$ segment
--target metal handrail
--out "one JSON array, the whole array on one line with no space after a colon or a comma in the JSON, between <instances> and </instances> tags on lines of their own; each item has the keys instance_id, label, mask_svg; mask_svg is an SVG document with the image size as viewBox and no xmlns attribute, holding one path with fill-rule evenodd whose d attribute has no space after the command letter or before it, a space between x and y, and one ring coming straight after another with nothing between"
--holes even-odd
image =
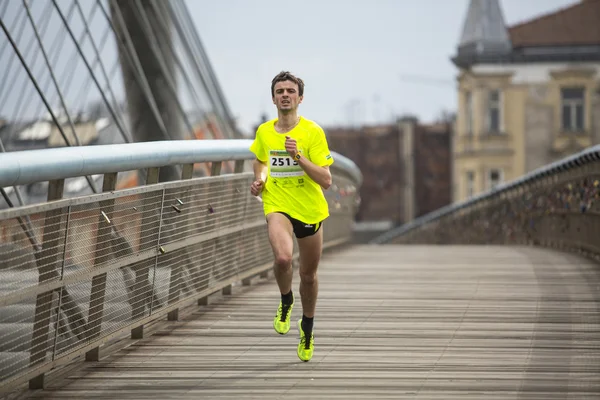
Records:
<instances>
[{"instance_id":1,"label":"metal handrail","mask_svg":"<svg viewBox=\"0 0 600 400\"><path fill-rule=\"evenodd\" d=\"M125 144L68 147L11 152L0 154L0 187L31 184L31 183L76 177L142 169L194 163L245 160L250 160L255 157L249 149L252 140L233 139L229 140L189 140L142 142ZM359 186L362 182L362 174L356 165L349 159L340 154L332 152L334 163L332 167L348 174Z\"/></svg>"},{"instance_id":2,"label":"metal handrail","mask_svg":"<svg viewBox=\"0 0 600 400\"><path fill-rule=\"evenodd\" d=\"M501 195L530 183L541 178L545 178L567 170L600 160L600 145L596 145L552 163L534 170L512 181L504 183L490 190L486 191L467 200L452 204L446 206L417 218L407 223L386 232L376 237L369 242L371 244L382 244L387 243L399 236L461 210L471 207Z\"/></svg>"}]
</instances>

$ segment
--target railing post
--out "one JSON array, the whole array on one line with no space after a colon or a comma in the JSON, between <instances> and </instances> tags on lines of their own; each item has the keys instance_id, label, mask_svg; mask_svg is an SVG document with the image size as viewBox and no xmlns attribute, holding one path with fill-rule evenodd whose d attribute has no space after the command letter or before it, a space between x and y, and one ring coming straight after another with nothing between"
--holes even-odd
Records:
<instances>
[{"instance_id":1,"label":"railing post","mask_svg":"<svg viewBox=\"0 0 600 400\"><path fill-rule=\"evenodd\" d=\"M134 268L135 272L135 281L133 291L132 320L142 317L145 311L147 293L144 291L148 289L148 279L150 264L155 263L156 259L150 259L142 262ZM143 199L143 210L141 228L141 232L154 232L158 233L158 226L160 223L160 214L163 209L159 210L159 216L157 220L155 217L156 210L152 208L152 200L148 198ZM143 235L140 243L140 251L144 251L153 246L157 246L159 239L152 234L145 238ZM147 169L146 185L155 184L159 182L159 177L160 169L156 167L152 167ZM144 325L139 325L131 330L131 339L142 339L144 335ZM163 200L164 198L164 188L163 190Z\"/></svg>"},{"instance_id":2,"label":"railing post","mask_svg":"<svg viewBox=\"0 0 600 400\"><path fill-rule=\"evenodd\" d=\"M212 247L211 250L211 254L208 258L208 262L211 264L208 270L212 272L214 268L216 248L218 239L214 239L210 241ZM216 176L220 175L221 171L222 162L213 162L211 166L211 176ZM197 300L197 304L200 306L204 305L208 305L209 301L209 296L205 296ZM226 294L226 288L222 289L222 294ZM236 161L235 168L238 168L238 163ZM231 289L231 285L229 285L229 290Z\"/></svg>"},{"instance_id":3,"label":"railing post","mask_svg":"<svg viewBox=\"0 0 600 400\"><path fill-rule=\"evenodd\" d=\"M40 283L47 281L55 277L56 268L58 261L58 251L53 254L53 250L59 245L62 214L62 209L54 209L46 212L43 231L43 242L41 251L35 252L38 269ZM32 367L46 359L47 351L51 312L51 304L54 291L48 291L37 296L31 345L30 360L30 364ZM49 181L47 198L48 202L61 199L63 195L64 185L64 179ZM45 374L41 374L29 380L29 389L44 389L44 378Z\"/></svg>"},{"instance_id":4,"label":"railing post","mask_svg":"<svg viewBox=\"0 0 600 400\"><path fill-rule=\"evenodd\" d=\"M216 176L220 175L221 171L222 162L213 162L211 168L211 176ZM228 285L222 289L222 294L225 295L231 295L232 293L232 284ZM213 253L211 258L213 263L215 258L216 252L216 243L213 248Z\"/></svg>"},{"instance_id":5,"label":"railing post","mask_svg":"<svg viewBox=\"0 0 600 400\"><path fill-rule=\"evenodd\" d=\"M64 297L65 297L66 288L61 285L58 297L58 304L56 308L56 326L53 343L52 356L52 360L54 361L56 357L56 352L58 344L58 335L60 328L60 315ZM63 281L64 279L64 273L66 261L67 248L68 244L68 238L69 226L71 214L71 206L69 206L67 212L67 216L65 228L65 234L63 242L62 257L60 276L60 280Z\"/></svg>"},{"instance_id":6,"label":"railing post","mask_svg":"<svg viewBox=\"0 0 600 400\"><path fill-rule=\"evenodd\" d=\"M181 276L181 272L182 266L179 264L171 266L171 270L169 286L169 293L168 304L171 304L179 300L180 288L179 288ZM194 164L187 164L183 166L181 180L187 180L193 178L193 170ZM169 312L167 316L167 321L177 321L179 318L179 310L178 308ZM188 215L186 213L186 218ZM188 191L189 194L189 188Z\"/></svg>"},{"instance_id":7,"label":"railing post","mask_svg":"<svg viewBox=\"0 0 600 400\"><path fill-rule=\"evenodd\" d=\"M211 176L219 176L221 173L222 166L222 162L213 162L211 166Z\"/></svg>"},{"instance_id":8,"label":"railing post","mask_svg":"<svg viewBox=\"0 0 600 400\"><path fill-rule=\"evenodd\" d=\"M106 286L107 274L103 273L93 277L91 287L88 317L88 323L86 329L86 335L87 339L91 340L99 336L101 332ZM111 255L110 250L110 245L108 241L111 231L115 200L109 199L100 202L100 213L98 220L94 261L94 267L99 266L108 261ZM109 173L104 175L103 182L102 192L110 192L116 189L118 173ZM85 361L99 361L100 357L99 345L85 353Z\"/></svg>"},{"instance_id":9,"label":"railing post","mask_svg":"<svg viewBox=\"0 0 600 400\"><path fill-rule=\"evenodd\" d=\"M234 173L242 173L244 168L245 161L243 160L236 160L235 163L234 169Z\"/></svg>"},{"instance_id":10,"label":"railing post","mask_svg":"<svg viewBox=\"0 0 600 400\"><path fill-rule=\"evenodd\" d=\"M240 174L245 171L244 170L244 160L239 160L235 162L235 168L234 173L239 174ZM249 277L247 278L242 280L242 285L247 286L248 286L252 283L252 279L253 278ZM246 209L248 205L248 204L247 200L244 204L244 208L242 212L242 219L244 220L246 212ZM269 275L269 271L266 271L266 277L264 272L261 272L260 275L261 278L268 277ZM244 232L240 232L240 236L242 236Z\"/></svg>"},{"instance_id":11,"label":"railing post","mask_svg":"<svg viewBox=\"0 0 600 400\"><path fill-rule=\"evenodd\" d=\"M268 269L260 273L260 278L266 279L269 278L270 274L272 270L273 269ZM243 162L242 160L242 164L240 172L242 172L243 168ZM236 164L236 169L237 167L237 162ZM247 207L247 202L246 205Z\"/></svg>"}]
</instances>

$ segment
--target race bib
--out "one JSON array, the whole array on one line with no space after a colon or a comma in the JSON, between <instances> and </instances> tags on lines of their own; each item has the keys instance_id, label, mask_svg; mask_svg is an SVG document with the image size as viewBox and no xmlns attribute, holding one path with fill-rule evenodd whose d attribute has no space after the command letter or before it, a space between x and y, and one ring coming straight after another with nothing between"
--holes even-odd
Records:
<instances>
[{"instance_id":1,"label":"race bib","mask_svg":"<svg viewBox=\"0 0 600 400\"><path fill-rule=\"evenodd\" d=\"M284 150L271 150L269 154L270 176L277 178L278 177L295 177L304 175L304 170L299 166L298 161L294 159Z\"/></svg>"}]
</instances>

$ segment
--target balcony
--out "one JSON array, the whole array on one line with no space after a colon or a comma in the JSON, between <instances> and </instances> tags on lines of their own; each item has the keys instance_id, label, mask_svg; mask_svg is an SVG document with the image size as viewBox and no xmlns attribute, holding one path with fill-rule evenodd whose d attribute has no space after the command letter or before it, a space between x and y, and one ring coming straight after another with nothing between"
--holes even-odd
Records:
<instances>
[{"instance_id":1,"label":"balcony","mask_svg":"<svg viewBox=\"0 0 600 400\"><path fill-rule=\"evenodd\" d=\"M465 157L482 155L486 154L491 155L496 155L500 154L505 155L510 155L514 154L514 139L512 135L504 132L483 132L477 135L461 135L457 138L455 150L455 157Z\"/></svg>"}]
</instances>

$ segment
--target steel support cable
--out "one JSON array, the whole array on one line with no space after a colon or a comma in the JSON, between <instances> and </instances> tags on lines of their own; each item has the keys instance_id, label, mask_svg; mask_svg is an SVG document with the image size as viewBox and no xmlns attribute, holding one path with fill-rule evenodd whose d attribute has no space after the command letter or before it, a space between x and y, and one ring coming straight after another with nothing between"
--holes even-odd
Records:
<instances>
[{"instance_id":1,"label":"steel support cable","mask_svg":"<svg viewBox=\"0 0 600 400\"><path fill-rule=\"evenodd\" d=\"M4 19L5 18L5 14L8 7L8 0L5 1L3 0L2 3L4 6L0 12L0 19ZM6 48L8 48L8 43L6 42L4 42L0 48L0 59L1 59L3 55Z\"/></svg>"},{"instance_id":2,"label":"steel support cable","mask_svg":"<svg viewBox=\"0 0 600 400\"><path fill-rule=\"evenodd\" d=\"M102 12L107 20L113 31L117 40L116 41L119 46L124 46L126 57L132 68L133 74L146 96L146 98L153 114L156 119L165 138L171 139L163 120L158 110L156 103L149 86L142 71L140 63L130 38L122 16L118 7L115 7L115 14L119 24L123 28L122 31L124 37L120 38L117 30L114 25L112 20L100 0L96 0L100 6Z\"/></svg>"},{"instance_id":3,"label":"steel support cable","mask_svg":"<svg viewBox=\"0 0 600 400\"><path fill-rule=\"evenodd\" d=\"M195 28L194 24L189 15L189 11L183 2L179 2L174 5L179 8L182 15L180 20L184 19L188 23L183 25L187 26L190 35L197 48L199 54L196 58L196 62L198 70L204 70L204 74L207 74L211 89L209 92L215 109L215 114L218 115L217 122L223 132L227 132L230 137L234 137L236 133L233 120L231 114L212 68L208 55L205 51L202 43Z\"/></svg>"},{"instance_id":4,"label":"steel support cable","mask_svg":"<svg viewBox=\"0 0 600 400\"><path fill-rule=\"evenodd\" d=\"M179 34L182 39L182 43L186 46L188 52L192 57L194 59L197 73L200 80L204 88L209 101L211 103L212 111L217 115L221 114L220 113L218 101L215 97L214 88L212 91L208 82L211 78L204 75L207 73L201 62L197 60L202 58L196 53L192 47L188 36L183 28L183 25L175 10L170 3L169 6L169 11L172 19L179 23L174 24ZM223 128L221 118L217 118L217 122L221 128ZM224 132L230 129L223 129Z\"/></svg>"},{"instance_id":5,"label":"steel support cable","mask_svg":"<svg viewBox=\"0 0 600 400\"><path fill-rule=\"evenodd\" d=\"M181 72L181 74L195 101L198 108L204 110L205 107L197 92L196 87L192 82L183 64L173 46L169 46L171 51L174 59ZM159 25L162 30L162 34L167 35L168 33L168 25L166 21L166 15L154 5L156 4L154 0L152 0L150 4L156 16L159 21Z\"/></svg>"},{"instance_id":6,"label":"steel support cable","mask_svg":"<svg viewBox=\"0 0 600 400\"><path fill-rule=\"evenodd\" d=\"M215 121L219 130L227 135L227 133L231 130L227 127L225 118L222 117L222 111L221 107L218 103L218 100L215 96L214 89L212 89L209 81L211 77L208 77L206 72L198 58L198 54L191 48L190 39L182 27L181 19L175 16L174 11L169 7L169 13L181 23L176 24L176 25L183 42L187 47L188 53L191 57L191 63L193 64L193 68L204 88L206 98L210 104L210 108L211 114L215 116Z\"/></svg>"},{"instance_id":7,"label":"steel support cable","mask_svg":"<svg viewBox=\"0 0 600 400\"><path fill-rule=\"evenodd\" d=\"M179 0L176 4L181 8L183 17L187 22L191 32L192 38L193 38L200 53L200 58L206 61L205 67L211 79L210 80L213 85L217 95L218 103L223 108L223 116L227 121L229 126L233 129L233 119L220 86L212 68L208 55L205 50L197 31L194 27L194 23L191 19L189 10L183 1Z\"/></svg>"},{"instance_id":8,"label":"steel support cable","mask_svg":"<svg viewBox=\"0 0 600 400\"><path fill-rule=\"evenodd\" d=\"M93 80L89 77L81 86L80 90L75 98L75 102L78 104L82 104L86 102L90 92L90 88L93 84ZM108 78L112 80L115 78L116 73L120 70L120 66L117 60L108 74ZM119 106L119 103L115 100L113 106L115 110L116 115L121 115L122 110ZM127 144L133 141L128 128L126 133L130 134L124 139ZM121 123L125 126L125 122L121 116ZM99 59L99 57L95 57L95 61ZM95 68L95 65L92 65L92 68Z\"/></svg>"},{"instance_id":9,"label":"steel support cable","mask_svg":"<svg viewBox=\"0 0 600 400\"><path fill-rule=\"evenodd\" d=\"M0 80L0 96L2 96L5 88L5 84L9 83L15 80L15 78L11 79L8 79L8 76L12 70L13 65L15 58L10 56L9 55L10 59L7 63L6 68L2 77ZM22 14L19 12L17 17L16 15L13 21L13 24L10 29L11 33L18 25L19 28L15 35L20 39L26 25L23 22L25 18L25 14ZM16 75L18 72L18 67L15 73ZM27 48L31 47L31 42ZM6 45L8 49L8 41ZM20 20L23 19L23 21Z\"/></svg>"},{"instance_id":10,"label":"steel support cable","mask_svg":"<svg viewBox=\"0 0 600 400\"><path fill-rule=\"evenodd\" d=\"M193 48L197 54L196 63L200 70L206 74L207 90L213 100L214 105L216 110L223 112L223 105L219 101L219 95L215 85L214 76L211 75L210 70L210 63L207 56L204 52L200 41L196 34L197 34L194 23L190 19L186 17L187 10L181 2L173 2L172 8L178 10L180 25L187 34L187 40L193 42L195 46Z\"/></svg>"},{"instance_id":11,"label":"steel support cable","mask_svg":"<svg viewBox=\"0 0 600 400\"><path fill-rule=\"evenodd\" d=\"M66 104L60 88L56 79L51 65L47 55L46 50L44 46L32 16L28 5L26 0L22 0L25 9L33 30L35 38L36 38L46 66L48 70L49 74L59 98L59 100L66 116L72 133L74 137L75 143L79 147L81 144L72 121ZM95 194L97 192L94 190Z\"/></svg>"},{"instance_id":12,"label":"steel support cable","mask_svg":"<svg viewBox=\"0 0 600 400\"><path fill-rule=\"evenodd\" d=\"M170 3L167 8L172 20L177 22L175 26L183 44L194 62L199 79L202 84L209 102L211 103L212 111L217 113L218 106L215 102L214 95L211 90L207 77L203 73L203 69L198 61L198 56L191 45L190 40L183 26L181 19L174 11Z\"/></svg>"},{"instance_id":13,"label":"steel support cable","mask_svg":"<svg viewBox=\"0 0 600 400\"><path fill-rule=\"evenodd\" d=\"M141 17L141 25L147 38L151 49L156 59L158 60L159 66L163 74L176 106L179 110L185 123L189 129L191 137L194 138L194 130L178 98L176 86L171 75L167 69L163 55L159 48L158 52L155 44L159 41L155 36L148 20L147 15L140 2L140 0L134 0L135 4L138 9L139 13L134 13L138 21Z\"/></svg>"},{"instance_id":14,"label":"steel support cable","mask_svg":"<svg viewBox=\"0 0 600 400\"><path fill-rule=\"evenodd\" d=\"M126 138L125 131L120 121L117 117L112 107L108 101L105 94L102 89L97 79L94 74L92 69L89 63L77 41L72 30L68 24L63 13L57 5L56 0L52 0L52 4L53 3L70 36L76 47L89 72L109 111L113 119L122 135Z\"/></svg>"},{"instance_id":15,"label":"steel support cable","mask_svg":"<svg viewBox=\"0 0 600 400\"><path fill-rule=\"evenodd\" d=\"M76 71L76 59L77 53L75 49L69 60L66 64L74 67L70 71ZM55 54L52 64L55 65L62 50L62 46L66 43L63 37L61 41L61 45ZM62 74L59 78L60 86L64 88L67 73L70 69L65 68ZM70 85L74 82L71 75L68 80L68 85L65 89L65 93L69 92ZM48 90L48 86L51 84L51 79L45 80L44 92ZM69 11L69 19L71 14L74 9L74 6ZM66 35L66 30L61 30L62 34Z\"/></svg>"},{"instance_id":16,"label":"steel support cable","mask_svg":"<svg viewBox=\"0 0 600 400\"><path fill-rule=\"evenodd\" d=\"M31 104L32 98L35 94L35 89L29 86L27 88L21 91L17 100L15 108L15 119L17 122L21 118L27 104ZM56 37L54 42L51 46L50 54L54 51L55 56L53 64L55 64L62 47L64 44L64 37L60 39L60 32ZM51 76L49 75L45 81L43 92L46 93L51 81ZM36 63L39 50L38 51L30 64L33 65ZM44 107L42 103L34 115L38 115ZM42 29L44 30L40 36L45 36L47 26ZM51 104L54 102L54 98L48 102ZM43 66L40 75L44 72ZM27 93L27 101L24 101ZM54 48L58 45L58 49ZM40 76L40 82L42 79Z\"/></svg>"},{"instance_id":17,"label":"steel support cable","mask_svg":"<svg viewBox=\"0 0 600 400\"><path fill-rule=\"evenodd\" d=\"M87 77L84 83L82 84L78 93L75 97L77 102L81 102L85 96L89 93L90 88L93 83L93 79L91 77ZM101 53L109 39L110 30L107 29L101 39L99 47ZM67 81L67 90L69 90L74 81L73 76L77 68L73 68L70 72L70 75L65 74ZM97 64L101 62L101 58L99 54L94 57L92 64L92 69L96 68ZM79 59L77 49L74 49L74 52L72 56L72 63L76 63ZM116 63L118 66L118 61Z\"/></svg>"},{"instance_id":18,"label":"steel support cable","mask_svg":"<svg viewBox=\"0 0 600 400\"><path fill-rule=\"evenodd\" d=\"M73 123L65 101L53 71L43 44L41 38L33 20L29 7L26 0L22 0L24 6L27 14L32 25L33 30L36 37L45 62L54 85L66 117L77 146L82 146L80 141ZM98 193L98 190L90 176L85 176L85 178L94 193ZM57 125L57 127L61 132L64 139L68 146L70 144L66 136L61 127Z\"/></svg>"},{"instance_id":19,"label":"steel support cable","mask_svg":"<svg viewBox=\"0 0 600 400\"><path fill-rule=\"evenodd\" d=\"M73 77L75 73L77 64L78 64L79 60L77 48L78 47L74 46L71 56L69 64L74 66L70 71L69 70L70 74L67 74L67 70L66 68L64 76L67 81L67 91L69 91L74 81ZM89 91L89 87L93 81L89 76L81 86L79 94L76 97L76 103L79 104L80 97L83 97L82 93L86 93ZM95 2L88 15L88 19L92 19L95 14L97 9L97 5ZM82 32L78 41L81 46L85 41L86 37L86 33ZM109 33L105 33L100 47L103 50ZM92 70L96 67L97 62L100 62L99 57L96 57L92 64Z\"/></svg>"},{"instance_id":20,"label":"steel support cable","mask_svg":"<svg viewBox=\"0 0 600 400\"><path fill-rule=\"evenodd\" d=\"M218 115L218 105L216 105L205 78L202 74L201 68L199 67L189 41L181 27L181 19L177 18L171 8L171 3L162 3L151 0L151 4L157 16L162 16L161 20L163 31L166 31L166 26L167 14L175 23L179 39L183 46L189 60L191 69L199 80L204 90L204 96L208 102L211 111ZM206 111L208 109L204 101L200 99L196 89L197 85L193 85L185 67L178 57L175 56L178 63L182 71L182 74L189 87L194 88L192 93L196 100L199 109ZM216 122L222 132L227 132L230 130L225 126L223 126L224 122L221 118L216 118ZM156 10L160 7L161 11Z\"/></svg>"},{"instance_id":21,"label":"steel support cable","mask_svg":"<svg viewBox=\"0 0 600 400\"><path fill-rule=\"evenodd\" d=\"M85 32L89 37L95 54L98 60L100 58L100 54L99 50L89 29L88 22L83 13L83 11L79 3L79 0L74 0L75 3L80 16L84 22ZM115 96L110 83L110 80L103 63L100 61L100 68L106 82L107 88L113 102L113 106L117 107L118 103ZM131 133L127 131L128 132L122 132L122 136L126 143L132 143L132 137ZM121 114L119 112L118 116L123 127L125 126L124 122L121 118ZM98 4L94 3L94 10ZM99 88L99 90L103 90Z\"/></svg>"},{"instance_id":22,"label":"steel support cable","mask_svg":"<svg viewBox=\"0 0 600 400\"><path fill-rule=\"evenodd\" d=\"M155 0L150 0L155 13L160 17L161 25L164 33L168 30L168 20L174 21L178 39L182 46L182 50L186 56L187 64L188 69L179 56L175 55L176 59L188 86L193 89L192 93L195 98L199 109L206 110L210 107L212 112L214 109L214 105L211 99L210 93L204 78L201 74L195 60L194 55L189 42L181 28L181 21L175 18L173 13L170 9L172 3L162 3ZM191 78L189 72L194 73L201 83L203 90L202 95L198 95L198 85L192 84ZM172 51L176 54L175 50Z\"/></svg>"},{"instance_id":23,"label":"steel support cable","mask_svg":"<svg viewBox=\"0 0 600 400\"><path fill-rule=\"evenodd\" d=\"M3 109L6 100L10 97L8 95L14 86L16 82L19 71L18 66L15 71L14 75L11 80L8 76L12 69L13 63L15 59L13 55L8 63L5 73L0 81L0 99L4 100L0 106L0 109ZM19 41L26 25L25 23L26 15L24 12L23 17L23 21L20 21L20 19L15 18L14 25L18 24L20 29L15 36ZM29 53L33 48L33 43L34 39L32 37L29 42L25 47L25 52L23 57L27 57ZM46 17L45 21L48 23L50 18L49 17L49 13L45 11L40 18L41 20L44 16ZM9 84L9 88L6 95L4 94L5 84ZM14 30L14 26L13 26L10 31ZM9 34L7 29L7 31L7 37Z\"/></svg>"},{"instance_id":24,"label":"steel support cable","mask_svg":"<svg viewBox=\"0 0 600 400\"><path fill-rule=\"evenodd\" d=\"M42 92L35 77L33 76L31 71L27 65L22 55L7 29L3 21L0 19L0 25L5 33L13 48L15 52L20 60L30 79L37 91L45 105L52 119L60 133L63 138L69 147L71 145L62 128L45 96Z\"/></svg>"}]
</instances>

